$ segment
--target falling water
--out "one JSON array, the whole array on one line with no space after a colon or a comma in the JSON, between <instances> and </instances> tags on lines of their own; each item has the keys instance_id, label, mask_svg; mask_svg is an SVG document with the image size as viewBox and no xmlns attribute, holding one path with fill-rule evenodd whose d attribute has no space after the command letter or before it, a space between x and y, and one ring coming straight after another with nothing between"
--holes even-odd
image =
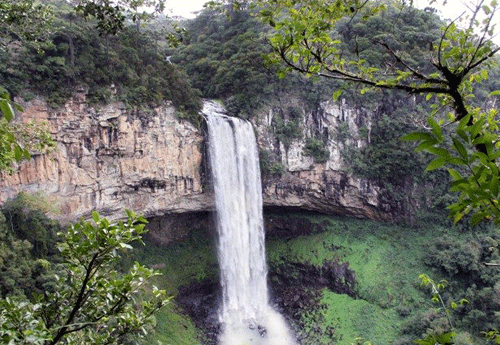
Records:
<instances>
[{"instance_id":1,"label":"falling water","mask_svg":"<svg viewBox=\"0 0 500 345\"><path fill-rule=\"evenodd\" d=\"M209 138L209 152L217 210L218 252L222 292L222 304L219 314L223 329L219 342L223 345L257 344L262 345L291 345L295 343L289 332L284 319L269 306L268 297L262 206L262 194L257 146L252 125L247 121L222 115L223 110L214 103L206 102L203 111L207 118Z\"/></svg>"}]
</instances>

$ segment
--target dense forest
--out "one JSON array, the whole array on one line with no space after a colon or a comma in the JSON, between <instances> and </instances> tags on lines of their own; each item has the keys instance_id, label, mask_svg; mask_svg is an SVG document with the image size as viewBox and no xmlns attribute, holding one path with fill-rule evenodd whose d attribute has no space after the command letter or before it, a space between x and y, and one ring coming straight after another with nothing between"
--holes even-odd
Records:
<instances>
[{"instance_id":1,"label":"dense forest","mask_svg":"<svg viewBox=\"0 0 500 345\"><path fill-rule=\"evenodd\" d=\"M266 211L269 279L275 306L287 316L301 344L415 344L477 344L498 343L500 300L499 270L493 263L499 260L497 227L487 222L471 227L467 221L475 219L470 210L461 214L462 224L448 219L448 204L463 205L457 190L449 192L449 184L468 167L449 173L445 169L425 169L442 150L414 152L415 143L399 141L402 135L436 126L425 121L429 113L444 114L454 107L444 103L435 111L425 94L409 93L403 89L367 88L352 80L325 79L297 68L293 72L272 62L273 47L266 21L251 6L205 9L194 19L176 23L162 15L144 22L130 20L117 32L104 32L94 19L82 18L70 3L62 0L44 1L53 9L54 19L45 37L30 41L18 38L3 21L0 55L0 85L15 102L44 97L51 108L61 107L78 91L84 90L88 104L96 107L111 102L122 102L133 114L169 102L177 108L176 115L200 127L202 98L220 100L230 115L252 120L264 109L273 109L277 114L269 128L286 148L292 140L305 140L304 153L313 157L316 164L327 162L330 153L324 149L327 139L342 142L346 173L375 182L386 190L385 197L406 202L412 185L431 185L412 209L412 215L392 224L307 213ZM214 344L218 327L212 316L217 302L218 272L208 220L189 228L186 239L161 247L144 235L146 246L138 245L145 221L128 213L128 221L115 225L95 214L93 223L82 221L68 230L47 216L57 212L44 197L21 194L0 207L0 307L0 339L22 344L55 344L54 339L65 336L72 343L84 342L134 344ZM412 65L422 74L433 72L428 56L433 44L442 38L445 23L431 7L423 10L390 5L365 19L360 13L338 21L333 29L344 60L368 60L371 67L387 63ZM341 124L333 134L304 128L303 113L320 112L323 101L337 101L370 114L371 123L361 134L366 146L352 145L349 129ZM110 291L109 297L82 293L89 302L109 307L109 316L89 306L90 322L64 305L64 299L78 296L77 278L94 279L91 291ZM474 86L470 102L470 110L492 103L488 96L498 88L499 69L492 63L486 79ZM264 177L285 174L284 168L274 154L263 149L259 154ZM115 242L101 244L97 235L78 238L79 228L116 234ZM149 280L166 291L159 292L148 283L129 295L136 278ZM94 270L86 271L101 256L106 275L92 277ZM443 132L460 152L453 129L441 124ZM392 61L391 51L406 51L405 61ZM137 260L164 273L160 275L133 262ZM29 323L12 317L26 314L33 316ZM479 220L495 218L482 209ZM284 238L281 227L270 224L286 224L288 233ZM12 11L4 2L0 1L0 11ZM488 127L495 131L495 123L488 117ZM123 320L113 315L114 311L123 312ZM471 139L471 152L479 143ZM135 302L131 305L123 303L126 297ZM18 329L24 327L28 330L19 336ZM58 316L58 307L68 319ZM490 161L483 157L470 161Z\"/></svg>"},{"instance_id":2,"label":"dense forest","mask_svg":"<svg viewBox=\"0 0 500 345\"><path fill-rule=\"evenodd\" d=\"M165 34L171 27L171 22L164 17L156 19L155 26L145 28L135 25L128 25L116 35L101 32L94 23L85 20L74 13L74 9L66 1L52 1L51 5L56 11L49 40L40 45L21 46L11 43L0 53L2 86L14 97L22 97L27 100L39 94L46 96L49 104L54 107L63 105L78 88L84 88L90 105L114 101L124 101L128 106L155 105L168 99L176 106L188 112L197 112L200 108L199 94L189 85L189 79L183 70L177 68L166 60L164 49L166 39Z\"/></svg>"}]
</instances>

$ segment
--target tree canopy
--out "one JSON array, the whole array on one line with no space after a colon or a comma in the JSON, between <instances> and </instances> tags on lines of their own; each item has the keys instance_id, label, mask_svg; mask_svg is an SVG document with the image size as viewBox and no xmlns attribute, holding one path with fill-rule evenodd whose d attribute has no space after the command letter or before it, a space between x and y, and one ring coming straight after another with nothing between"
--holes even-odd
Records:
<instances>
[{"instance_id":1,"label":"tree canopy","mask_svg":"<svg viewBox=\"0 0 500 345\"><path fill-rule=\"evenodd\" d=\"M8 279L19 283L28 282L31 277L27 273L32 269L37 283L43 283L42 290L31 287L30 300L12 290L0 300L0 338L3 344L36 344L51 345L61 343L110 344L122 344L127 337L144 338L154 323L153 314L165 305L169 300L163 291L150 284L151 278L159 273L136 262L128 271L122 272L118 263L122 258L122 254L132 248L130 244L135 241L141 241L141 237L144 233L145 219L127 210L127 221L111 222L93 211L92 221L80 221L70 226L68 230L59 232L58 236L62 241L57 244L60 254L52 253L51 256L37 254L36 267L26 267L26 262L30 262L29 250L31 245L27 239L22 239L21 229L1 229L0 266ZM53 243L53 238L41 238L40 234L45 230L39 226L27 230L39 232L27 238L47 244ZM3 259L16 258L17 268L25 270L24 274L16 275L16 268ZM11 217L16 208L4 211L7 217ZM2 289L11 286L1 279ZM18 221L16 225L23 224Z\"/></svg>"},{"instance_id":2,"label":"tree canopy","mask_svg":"<svg viewBox=\"0 0 500 345\"><path fill-rule=\"evenodd\" d=\"M347 81L364 85L360 93L366 93L370 89L382 89L401 90L410 94L423 95L433 103L431 113L427 120L428 131L408 135L403 139L422 141L416 150L425 150L437 156L426 169L433 170L447 164L454 182L451 189L460 192L460 200L450 207L456 221L468 214L472 214L472 222L476 223L484 219L499 220L499 176L496 162L500 156L496 133L498 129L497 110L486 105L480 108L474 101L474 88L487 79L489 71L496 63L495 55L499 49L491 40L495 33L494 17L498 7L498 1L482 1L471 7L469 12L453 21L441 24L436 20L428 32L418 33L407 29L420 10L404 3L388 1L312 1L278 0L274 1L255 1L260 19L271 27L268 40L273 51L267 55L270 61L279 65L284 73L294 70L307 75ZM354 44L345 45L345 36L353 33L341 31L343 26L362 21L372 21L370 28L376 32L369 43L354 40ZM413 35L427 59L422 62L413 59L413 47L407 45L404 35ZM393 26L392 34L377 34L377 18L383 21L384 16ZM366 43L383 47L384 55L368 55L362 46ZM335 100L342 94L340 90L334 93ZM498 92L492 92L489 96L496 96ZM354 49L355 54L346 54Z\"/></svg>"}]
</instances>

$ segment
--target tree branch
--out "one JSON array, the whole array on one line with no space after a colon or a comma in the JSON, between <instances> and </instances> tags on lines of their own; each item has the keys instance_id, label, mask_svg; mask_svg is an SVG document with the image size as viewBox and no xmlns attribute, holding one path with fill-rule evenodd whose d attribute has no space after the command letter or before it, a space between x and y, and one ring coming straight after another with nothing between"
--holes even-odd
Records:
<instances>
[{"instance_id":1,"label":"tree branch","mask_svg":"<svg viewBox=\"0 0 500 345\"><path fill-rule=\"evenodd\" d=\"M87 285L91 277L91 273L94 267L94 264L99 254L97 253L93 255L93 256L86 269L86 274L81 286L79 294L71 312L68 318L63 327L61 327L52 341L47 344L52 345L57 344L68 331L70 324L72 324L75 317L78 312L81 308L86 292Z\"/></svg>"}]
</instances>

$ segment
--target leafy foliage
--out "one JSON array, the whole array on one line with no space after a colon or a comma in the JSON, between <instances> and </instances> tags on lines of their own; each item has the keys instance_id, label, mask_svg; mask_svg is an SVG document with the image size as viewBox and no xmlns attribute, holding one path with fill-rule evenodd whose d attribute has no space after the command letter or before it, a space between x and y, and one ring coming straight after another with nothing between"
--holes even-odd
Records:
<instances>
[{"instance_id":1,"label":"leafy foliage","mask_svg":"<svg viewBox=\"0 0 500 345\"><path fill-rule=\"evenodd\" d=\"M304 152L305 154L313 157L315 162L318 163L323 163L327 161L330 155L330 151L326 148L325 149L325 144L319 140L315 138L309 138L306 140L306 144L304 148Z\"/></svg>"},{"instance_id":2,"label":"leafy foliage","mask_svg":"<svg viewBox=\"0 0 500 345\"><path fill-rule=\"evenodd\" d=\"M0 300L0 336L3 343L30 344L53 344L71 342L103 344L120 344L123 337L131 334L139 338L144 337L154 320L152 315L168 301L164 291L148 286L148 281L157 274L154 270L148 269L137 263L126 273L121 273L114 269L121 257L121 253L131 249L130 243L141 240L145 223L144 217L137 217L132 211L127 211L127 222L110 223L106 218L101 218L97 212L92 213L93 222L81 221L73 225L64 233L59 233L63 240L59 245L62 261L56 275L53 288L30 300L20 297L10 297ZM151 296L145 299L145 292ZM51 265L47 261L42 265Z\"/></svg>"},{"instance_id":3,"label":"leafy foliage","mask_svg":"<svg viewBox=\"0 0 500 345\"><path fill-rule=\"evenodd\" d=\"M397 184L400 181L414 177L421 176L424 171L424 157L413 152L413 147L407 143L403 144L399 141L400 136L409 131L410 126L395 116L391 118L384 114L375 123L370 132L369 142L366 146L361 148L349 147L343 154L344 159L351 167L355 175Z\"/></svg>"},{"instance_id":4,"label":"leafy foliage","mask_svg":"<svg viewBox=\"0 0 500 345\"><path fill-rule=\"evenodd\" d=\"M14 41L20 40L26 43L37 45L36 41L42 41L48 32L47 28L53 20L53 12L51 8L45 4L41 4L32 0L19 0L14 2L7 0L0 0L0 43L4 48Z\"/></svg>"},{"instance_id":5,"label":"leafy foliage","mask_svg":"<svg viewBox=\"0 0 500 345\"><path fill-rule=\"evenodd\" d=\"M154 106L170 99L175 106L189 113L196 113L202 106L197 92L190 87L188 77L180 70L166 60L159 40L155 31L126 26L121 29L113 36L103 35L91 24L74 15L74 10L65 3L57 3L59 7L50 38L49 44L44 47L42 55L37 50L30 47L21 47L15 51L11 49L0 52L0 71L3 86L14 96L24 95L28 91L48 96L49 105L59 106L65 103L75 90L84 91L91 103L104 103L114 100L120 100L132 107L148 104Z\"/></svg>"},{"instance_id":6,"label":"leafy foliage","mask_svg":"<svg viewBox=\"0 0 500 345\"><path fill-rule=\"evenodd\" d=\"M302 138L302 130L299 124L298 119L286 119L278 115L273 118L274 133L276 134L276 138L282 143L287 150L293 141Z\"/></svg>"},{"instance_id":7,"label":"leafy foliage","mask_svg":"<svg viewBox=\"0 0 500 345\"><path fill-rule=\"evenodd\" d=\"M268 45L262 37L265 27L254 18L251 12L246 9L234 10L230 7L224 7L224 13L209 9L204 10L194 19L186 23L186 34L181 45L175 50L171 50L172 61L182 67L190 77L193 86L201 91L203 97L222 100L226 108L231 115L246 118L254 116L257 110L264 105L272 103L271 99L285 98L278 104L282 111L288 112L286 97L292 93L296 95L308 108L314 108L320 101L328 98L329 86L317 87L310 81L296 75L288 76L284 79L278 78L274 67L265 65L263 54L269 51Z\"/></svg>"},{"instance_id":8,"label":"leafy foliage","mask_svg":"<svg viewBox=\"0 0 500 345\"><path fill-rule=\"evenodd\" d=\"M185 45L179 47L178 51L173 52L172 61L182 66L190 77L195 88L201 90L203 97L223 99L228 112L247 119L272 91L270 85L275 78L263 68L261 53L266 46L258 36L263 27L245 11L231 11L229 17L210 10L205 10L193 20L187 23L186 27L188 34L184 41Z\"/></svg>"},{"instance_id":9,"label":"leafy foliage","mask_svg":"<svg viewBox=\"0 0 500 345\"><path fill-rule=\"evenodd\" d=\"M274 175L281 175L284 171L284 167L280 160L278 162L276 157L275 157L267 151L265 150L260 150L259 153L259 160L261 172L265 175L267 174Z\"/></svg>"},{"instance_id":10,"label":"leafy foliage","mask_svg":"<svg viewBox=\"0 0 500 345\"><path fill-rule=\"evenodd\" d=\"M159 13L163 12L164 8L164 0L121 0L117 1L103 0L76 0L77 4L75 10L85 18L94 17L97 21L96 26L101 33L114 35L124 29L126 20L131 20L139 25L141 21L147 20ZM145 8L154 9L151 11L141 10Z\"/></svg>"},{"instance_id":11,"label":"leafy foliage","mask_svg":"<svg viewBox=\"0 0 500 345\"><path fill-rule=\"evenodd\" d=\"M466 174L465 178L455 169L448 170L455 181L451 189L460 193L459 202L452 205L451 209L456 221L472 212L471 222L475 224L484 219L498 219L498 181L496 133L498 126L495 109L480 109L471 102L474 86L488 78L488 71L495 63L493 57L499 49L489 39L495 34L492 20L498 5L497 1L492 1L488 5L472 8L469 14L458 19L464 24L465 30L454 21L441 28L439 40L435 35L417 37L415 31L408 31L430 48L424 63L412 60L412 47L401 43L408 30L400 30L402 21L390 22L399 29L388 36L375 37L374 42L385 49L385 55L366 54L355 39L356 56L346 58L341 32L331 35L344 18L355 18L361 16L367 20L377 20L375 13L380 13L380 17L394 13L412 23L410 15L422 13L412 7L391 8L386 13L384 4L355 1L305 1L298 4L294 1L282 0L270 2L263 1L266 6L259 13L262 20L270 24L273 30L269 37L273 52L268 55L269 59L283 67L283 71L295 70L307 74L357 83L365 86L360 93L365 93L370 88L401 90L411 94L427 94L428 101L435 96L437 103L427 122L432 130L408 136L404 139L422 141L417 150L425 150L437 156L426 169L432 170L447 164L465 168ZM456 125L449 135L443 131L444 123ZM439 109L452 109L444 118L438 118ZM478 20L480 12L485 15L483 20ZM387 73L385 66L389 66L391 73Z\"/></svg>"}]
</instances>

